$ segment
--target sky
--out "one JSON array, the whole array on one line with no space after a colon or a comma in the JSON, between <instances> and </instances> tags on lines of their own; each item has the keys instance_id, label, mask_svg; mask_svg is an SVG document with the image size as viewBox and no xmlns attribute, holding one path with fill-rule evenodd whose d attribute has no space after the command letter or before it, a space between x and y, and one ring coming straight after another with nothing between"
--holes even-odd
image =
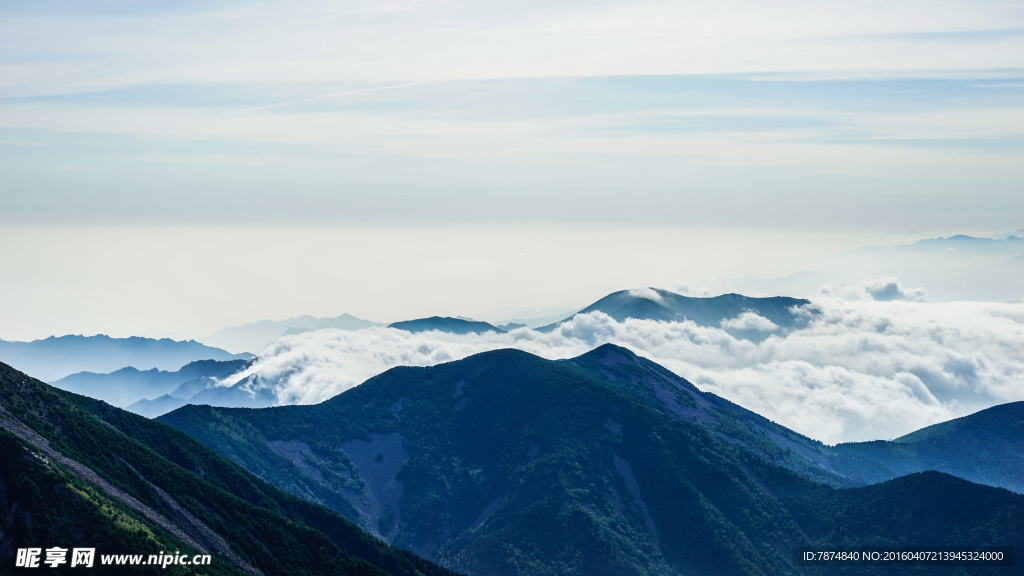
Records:
<instances>
[{"instance_id":1,"label":"sky","mask_svg":"<svg viewBox=\"0 0 1024 576\"><path fill-rule=\"evenodd\" d=\"M875 2L461 2L428 0L389 2L5 2L0 8L0 139L1 339L28 339L63 333L140 334L194 337L260 318L350 313L382 322L435 313L497 317L584 305L615 289L685 283L717 290L814 292L819 285L901 273L898 266L851 268L797 285L757 282L817 271L838 255L865 246L895 246L938 235L1006 233L1024 228L1024 5L1015 1ZM1012 300L1012 295L965 289L942 295L943 278L913 277L940 299Z\"/></svg>"},{"instance_id":2,"label":"sky","mask_svg":"<svg viewBox=\"0 0 1024 576\"><path fill-rule=\"evenodd\" d=\"M0 175L0 223L33 225L382 226L504 224L667 226L697 225L908 230L941 229L1008 231L1020 229L1024 106L1024 9L1019 2L940 2L534 2L516 3L435 1L286 3L282 2L6 2L0 9Z\"/></svg>"},{"instance_id":3,"label":"sky","mask_svg":"<svg viewBox=\"0 0 1024 576\"><path fill-rule=\"evenodd\" d=\"M428 364L499 346L518 346L551 358L572 356L605 341L629 346L708 389L824 441L889 437L998 402L1024 398L1020 388L1024 249L1012 239L966 244L950 236L1002 237L1024 228L1024 8L1020 1L621 1L509 2L405 0L369 2L3 2L0 17L0 338L20 341L65 334L202 338L230 325L309 314L322 318L346 313L381 323L440 314L499 321L572 312L616 290L653 286L696 296L730 293L807 297L825 313L807 330L758 343L736 340L718 328L585 318L559 334L489 337L403 336L384 329L293 338L266 352L262 366L284 402L313 402L397 363ZM272 380L275 365L296 381Z\"/></svg>"}]
</instances>

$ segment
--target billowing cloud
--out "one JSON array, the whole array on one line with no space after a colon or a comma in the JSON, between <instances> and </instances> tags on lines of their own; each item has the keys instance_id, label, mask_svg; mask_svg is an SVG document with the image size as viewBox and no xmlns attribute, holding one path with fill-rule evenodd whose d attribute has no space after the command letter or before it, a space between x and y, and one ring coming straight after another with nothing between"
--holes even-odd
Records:
<instances>
[{"instance_id":1,"label":"billowing cloud","mask_svg":"<svg viewBox=\"0 0 1024 576\"><path fill-rule=\"evenodd\" d=\"M654 302L663 303L663 297L658 292L651 288L645 287L646 288L633 289L629 290L629 295L636 298L642 298L654 301Z\"/></svg>"},{"instance_id":2,"label":"billowing cloud","mask_svg":"<svg viewBox=\"0 0 1024 576\"><path fill-rule=\"evenodd\" d=\"M695 287L684 281L675 281L671 287L671 291L684 296L695 297L707 297L711 296L711 292L709 288L705 287Z\"/></svg>"},{"instance_id":3,"label":"billowing cloud","mask_svg":"<svg viewBox=\"0 0 1024 576\"><path fill-rule=\"evenodd\" d=\"M397 365L433 365L491 349L514 347L551 359L572 357L607 342L625 346L683 376L703 390L713 392L802 433L829 443L895 437L919 428L1000 403L1024 399L1024 307L1012 304L974 303L934 303L823 298L810 304L818 311L806 328L756 342L730 335L725 329L700 326L692 322L616 321L600 312L577 316L548 334L520 328L507 334L457 335L435 332L414 334L380 327L356 331L326 330L284 337L262 353L260 362L251 369L258 386L272 388L280 404L319 402L356 385L370 377ZM238 382L238 376L221 384Z\"/></svg>"},{"instance_id":4,"label":"billowing cloud","mask_svg":"<svg viewBox=\"0 0 1024 576\"><path fill-rule=\"evenodd\" d=\"M768 319L759 315L755 312L747 310L734 318L721 321L721 327L726 330L745 331L772 332L780 327Z\"/></svg>"},{"instance_id":5,"label":"billowing cloud","mask_svg":"<svg viewBox=\"0 0 1024 576\"><path fill-rule=\"evenodd\" d=\"M822 296L828 296L840 298L847 300L871 300L884 302L898 300L916 302L925 302L925 292L923 288L906 288L895 277L883 277L852 286L842 285L831 285L822 287L820 291Z\"/></svg>"}]
</instances>

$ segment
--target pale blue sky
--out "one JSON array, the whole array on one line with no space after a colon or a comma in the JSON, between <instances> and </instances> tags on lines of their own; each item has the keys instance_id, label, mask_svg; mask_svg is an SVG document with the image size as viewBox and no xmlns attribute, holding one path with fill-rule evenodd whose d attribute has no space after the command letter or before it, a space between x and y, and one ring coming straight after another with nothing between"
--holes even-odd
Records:
<instances>
[{"instance_id":1,"label":"pale blue sky","mask_svg":"<svg viewBox=\"0 0 1024 576\"><path fill-rule=\"evenodd\" d=\"M0 6L0 221L7 250L15 239L45 233L62 240L43 248L19 244L29 262L56 262L62 245L80 235L132 244L124 226L161 226L173 238L186 226L202 225L210 254L238 254L224 227L248 226L250 240L275 227L320 226L287 256L313 272L321 237L369 243L400 230L463 229L462 240L432 245L453 262L425 294L395 293L378 302L372 287L404 276L356 266L367 289L354 288L332 305L327 291L296 302L283 289L226 313L224 301L181 303L196 314L152 312L168 297L158 271L140 281L129 257L89 260L108 273L110 301L96 317L78 311L76 322L43 323L54 298L80 290L72 263L44 272L30 266L4 281L6 324L24 335L65 331L139 331L148 328L181 334L217 323L308 313L364 312L375 319L455 310L470 301L461 290L493 294L464 315L507 306L541 307L580 303L609 290L676 280L711 282L751 273L779 277L811 267L809 244L837 250L904 241L906 231L994 234L1024 227L1024 5L1017 1L804 2L501 2L407 1L375 2L194 2L7 2ZM713 237L773 238L798 258L764 263L749 255L724 266L681 254L690 265L601 276L558 277L559 261L537 255L535 273L567 287L544 292L503 285L510 269L529 276L526 264L498 259L488 271L459 269L478 261L467 249L488 226L509 231L478 245L504 250L522 236L568 239L570 230L609 230L607 237L634 244L633 258L643 260L644 243L671 243L705 230ZM179 252L161 250L169 277L216 274L216 263L190 269L195 244ZM609 245L596 242L560 254L595 266ZM143 288L150 296L128 315L118 305ZM135 244L153 249L164 233L154 228ZM403 248L391 246L377 253L395 256Z\"/></svg>"}]
</instances>

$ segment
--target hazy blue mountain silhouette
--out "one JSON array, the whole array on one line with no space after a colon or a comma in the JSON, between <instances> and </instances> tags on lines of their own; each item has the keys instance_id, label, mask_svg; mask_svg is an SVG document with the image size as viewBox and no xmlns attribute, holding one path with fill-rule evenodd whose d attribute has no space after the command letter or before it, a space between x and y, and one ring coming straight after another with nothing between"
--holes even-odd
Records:
<instances>
[{"instance_id":1,"label":"hazy blue mountain silhouette","mask_svg":"<svg viewBox=\"0 0 1024 576\"><path fill-rule=\"evenodd\" d=\"M247 352L258 353L282 336L329 328L355 330L381 325L376 323L358 318L347 314L332 318L318 318L308 315L294 317L279 321L265 320L227 328L200 339L206 344L237 352Z\"/></svg>"},{"instance_id":2,"label":"hazy blue mountain silhouette","mask_svg":"<svg viewBox=\"0 0 1024 576\"><path fill-rule=\"evenodd\" d=\"M1024 238L1024 229L1023 229L1012 232L1002 233L993 236L993 238L998 239L1005 239L1011 237Z\"/></svg>"},{"instance_id":3,"label":"hazy blue mountain silhouette","mask_svg":"<svg viewBox=\"0 0 1024 576\"><path fill-rule=\"evenodd\" d=\"M457 318L432 316L434 317L391 323L389 327L403 330L414 333L434 330L456 334L483 333L489 331L501 333L505 331L488 323Z\"/></svg>"},{"instance_id":4,"label":"hazy blue mountain silhouette","mask_svg":"<svg viewBox=\"0 0 1024 576\"><path fill-rule=\"evenodd\" d=\"M201 381L207 378L219 378L230 374L247 365L249 360L200 360L189 363L176 371L144 370L128 367L109 373L79 372L54 381L52 385L65 390L105 401L121 408L140 400L171 393L188 381Z\"/></svg>"},{"instance_id":5,"label":"hazy blue mountain silhouette","mask_svg":"<svg viewBox=\"0 0 1024 576\"><path fill-rule=\"evenodd\" d=\"M501 325L497 325L496 327L506 332L520 328L525 328L529 326L525 324L511 322L506 324Z\"/></svg>"},{"instance_id":6,"label":"hazy blue mountain silhouette","mask_svg":"<svg viewBox=\"0 0 1024 576\"><path fill-rule=\"evenodd\" d=\"M137 337L115 338L100 334L95 336L67 335L26 342L0 340L0 360L23 372L45 381L53 381L80 372L109 373L129 366L142 370L156 369L174 372L190 362L198 360L217 360L221 361L253 358L249 353L233 354L221 349L207 346L193 340L181 341Z\"/></svg>"},{"instance_id":7,"label":"hazy blue mountain silhouette","mask_svg":"<svg viewBox=\"0 0 1024 576\"><path fill-rule=\"evenodd\" d=\"M900 253L909 255L931 253L950 257L967 258L983 257L1004 258L1024 252L1024 237L1011 233L1000 235L996 238L976 237L961 234L947 237L927 238L908 244L891 247L865 247L855 251L871 254Z\"/></svg>"},{"instance_id":8,"label":"hazy blue mountain silhouette","mask_svg":"<svg viewBox=\"0 0 1024 576\"><path fill-rule=\"evenodd\" d=\"M229 386L220 385L218 380L207 377L185 381L169 393L149 399L140 400L126 407L130 411L147 417L154 418L188 404L203 404L226 407L241 408L259 408L273 406L276 402L276 397L270 389L258 386L254 376L250 375ZM250 361L235 371L242 371L254 361Z\"/></svg>"},{"instance_id":9,"label":"hazy blue mountain silhouette","mask_svg":"<svg viewBox=\"0 0 1024 576\"><path fill-rule=\"evenodd\" d=\"M987 251L997 250L1018 252L1024 250L1024 238L1012 235L1000 239L975 237L964 235L955 235L948 237L943 237L920 240L909 245L901 246L897 249L908 250L945 250L953 247L958 250Z\"/></svg>"}]
</instances>

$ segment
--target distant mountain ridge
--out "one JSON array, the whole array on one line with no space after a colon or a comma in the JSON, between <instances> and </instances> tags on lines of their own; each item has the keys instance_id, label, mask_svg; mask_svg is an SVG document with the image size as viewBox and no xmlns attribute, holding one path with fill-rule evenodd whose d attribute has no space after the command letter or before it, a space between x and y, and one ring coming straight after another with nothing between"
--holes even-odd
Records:
<instances>
[{"instance_id":1,"label":"distant mountain ridge","mask_svg":"<svg viewBox=\"0 0 1024 576\"><path fill-rule=\"evenodd\" d=\"M1005 239L1011 237L1024 238L1024 229L1023 229L1012 232L996 234L991 237L998 240L1001 239Z\"/></svg>"},{"instance_id":2,"label":"distant mountain ridge","mask_svg":"<svg viewBox=\"0 0 1024 576\"><path fill-rule=\"evenodd\" d=\"M289 492L331 507L385 540L449 567L477 575L578 574L618 576L702 574L793 574L792 544L876 545L955 541L966 544L1003 543L1024 538L1024 524L1006 520L1024 516L1024 496L933 472L923 472L867 487L830 469L828 448L689 384L656 364L610 343L571 360L551 361L508 348L430 367L396 367L321 404L249 410L186 406L160 418ZM880 574L886 572L868 569L857 573Z\"/></svg>"},{"instance_id":3,"label":"distant mountain ridge","mask_svg":"<svg viewBox=\"0 0 1024 576\"><path fill-rule=\"evenodd\" d=\"M65 390L104 401L122 408L143 399L170 394L187 382L226 376L246 366L250 360L200 360L189 363L176 371L144 370L128 367L110 373L102 374L90 372L79 372L54 381L52 385Z\"/></svg>"},{"instance_id":4,"label":"distant mountain ridge","mask_svg":"<svg viewBox=\"0 0 1024 576\"><path fill-rule=\"evenodd\" d=\"M1019 231L1014 233L999 234L992 237L979 237L962 234L958 234L946 237L925 238L914 242L890 247L878 246L871 246L858 249L852 252L881 253L889 251L900 253L939 253L946 252L948 256L966 257L985 256L1003 257L1024 253L1024 233Z\"/></svg>"},{"instance_id":5,"label":"distant mountain ridge","mask_svg":"<svg viewBox=\"0 0 1024 576\"><path fill-rule=\"evenodd\" d=\"M457 334L479 334L487 332L504 333L504 330L485 322L457 318L433 316L432 317L392 323L388 327L415 333L434 330Z\"/></svg>"},{"instance_id":6,"label":"distant mountain ridge","mask_svg":"<svg viewBox=\"0 0 1024 576\"><path fill-rule=\"evenodd\" d=\"M585 309L580 314L600 310L620 321L632 318L679 321L689 319L704 325L724 329L736 337L759 342L773 334L781 334L802 327L817 313L808 300L784 297L752 298L736 294L729 294L711 298L686 297L664 290L648 288L620 291L606 296ZM197 391L193 397L183 393L169 393L162 396L151 396L128 405L127 409L153 418L187 404L208 404L216 406L258 408L272 406L277 402L275 396L258 377L248 377L230 386L212 386ZM521 324L508 324L499 326L465 317L433 317L395 322L387 327L414 333L437 331L453 334L481 334L489 332L499 334L527 327ZM538 329L545 332L555 329L557 323ZM302 332L298 329L288 329L285 334Z\"/></svg>"},{"instance_id":7,"label":"distant mountain ridge","mask_svg":"<svg viewBox=\"0 0 1024 576\"><path fill-rule=\"evenodd\" d=\"M165 414L188 404L243 408L259 408L273 406L277 399L271 389L258 386L255 377L250 375L231 385L223 385L217 380L208 378L188 380L171 392L155 398L140 400L126 407L130 412L153 418Z\"/></svg>"},{"instance_id":8,"label":"distant mountain ridge","mask_svg":"<svg viewBox=\"0 0 1024 576\"><path fill-rule=\"evenodd\" d=\"M1024 251L1024 237L1011 234L998 238L975 237L961 234L948 237L940 237L920 240L909 245L897 247L898 249L911 250L929 250L955 248L961 250L989 250L996 248L1013 252Z\"/></svg>"},{"instance_id":9,"label":"distant mountain ridge","mask_svg":"<svg viewBox=\"0 0 1024 576\"><path fill-rule=\"evenodd\" d=\"M726 329L739 336L754 339L762 339L770 334L804 327L816 311L800 308L810 304L810 300L784 297L753 298L737 294L726 294L714 297L695 297L683 296L663 289L647 288L619 291L604 297L569 318L537 329L542 332L552 331L560 324L578 315L600 311L620 322L630 319L641 319L665 321L677 321L690 320L700 325ZM752 317L751 312L764 320Z\"/></svg>"},{"instance_id":10,"label":"distant mountain ridge","mask_svg":"<svg viewBox=\"0 0 1024 576\"><path fill-rule=\"evenodd\" d=\"M193 340L177 341L165 338L160 340L140 337L114 338L102 334L93 336L69 335L26 342L0 340L0 360L20 370L44 381L54 381L79 372L109 373L129 366L142 370L154 369L169 371L175 371L191 362L199 360L247 360L254 356L247 353L233 354L221 349L207 346Z\"/></svg>"},{"instance_id":11,"label":"distant mountain ridge","mask_svg":"<svg viewBox=\"0 0 1024 576\"><path fill-rule=\"evenodd\" d=\"M203 343L238 352L260 353L269 345L282 336L329 328L348 330L356 330L381 325L376 323L358 318L346 313L334 318L318 318L308 315L294 317L279 321L265 320L226 328L200 339Z\"/></svg>"}]
</instances>

